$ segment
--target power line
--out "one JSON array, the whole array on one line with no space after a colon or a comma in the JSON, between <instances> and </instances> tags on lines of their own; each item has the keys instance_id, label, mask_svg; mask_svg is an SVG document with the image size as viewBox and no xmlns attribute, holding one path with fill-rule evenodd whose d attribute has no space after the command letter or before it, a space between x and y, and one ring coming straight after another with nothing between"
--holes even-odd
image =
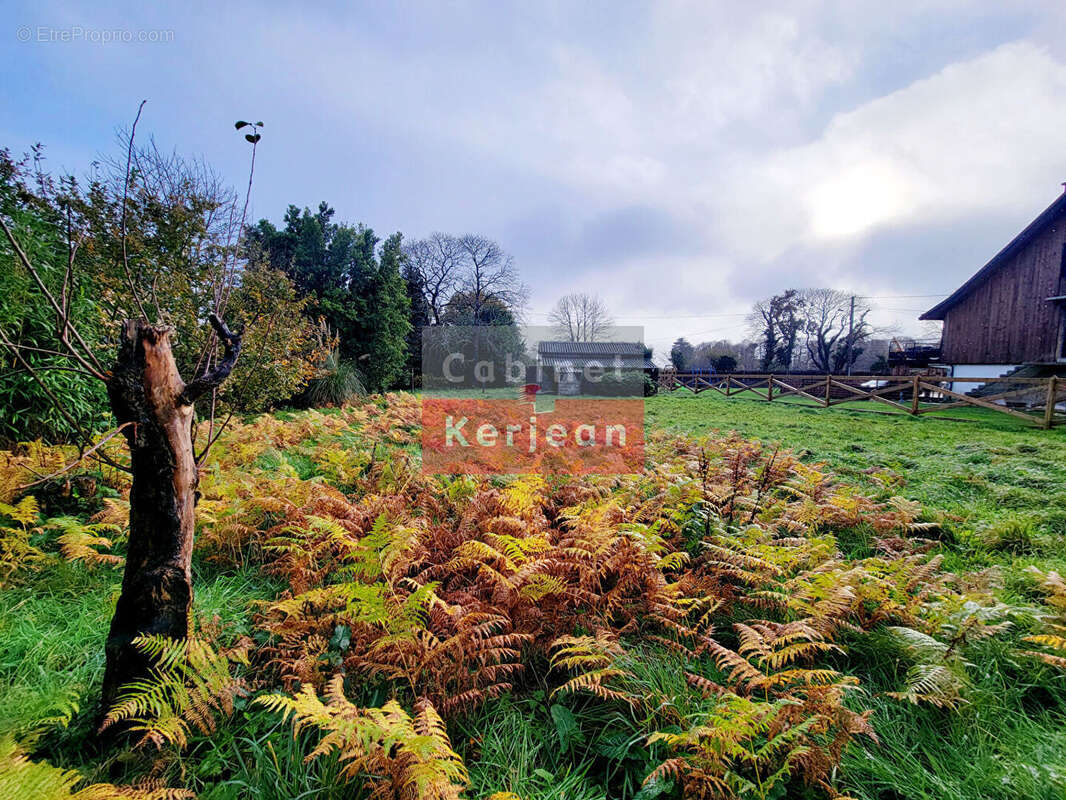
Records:
<instances>
[{"instance_id":1,"label":"power line","mask_svg":"<svg viewBox=\"0 0 1066 800\"><path fill-rule=\"evenodd\" d=\"M632 320L667 319L701 319L735 317L745 317L749 315L749 312L736 312L734 313L683 314L642 315L629 317ZM527 314L533 316L550 316L550 312L532 311Z\"/></svg>"},{"instance_id":2,"label":"power line","mask_svg":"<svg viewBox=\"0 0 1066 800\"><path fill-rule=\"evenodd\" d=\"M903 299L947 297L951 293L943 293L941 294L909 295L894 295L872 296L865 296L855 295L859 299L869 300L888 299Z\"/></svg>"},{"instance_id":3,"label":"power line","mask_svg":"<svg viewBox=\"0 0 1066 800\"><path fill-rule=\"evenodd\" d=\"M629 321L640 321L656 319L702 319L747 317L750 312L733 312L731 313L680 314L649 314L635 315L628 318ZM869 300L937 298L946 297L951 293L941 294L903 295L891 295L871 296L855 295L856 299ZM529 311L526 315L531 316L548 317L552 313L548 311ZM926 309L895 309L882 307L883 310L907 312L907 313L924 311Z\"/></svg>"},{"instance_id":4,"label":"power line","mask_svg":"<svg viewBox=\"0 0 1066 800\"><path fill-rule=\"evenodd\" d=\"M927 309L900 309L879 307L874 310L886 312L905 314L923 314Z\"/></svg>"}]
</instances>

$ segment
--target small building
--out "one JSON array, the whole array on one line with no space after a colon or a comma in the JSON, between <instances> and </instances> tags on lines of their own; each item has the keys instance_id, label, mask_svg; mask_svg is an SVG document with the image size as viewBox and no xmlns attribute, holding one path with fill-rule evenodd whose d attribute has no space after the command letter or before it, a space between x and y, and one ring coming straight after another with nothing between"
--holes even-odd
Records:
<instances>
[{"instance_id":1,"label":"small building","mask_svg":"<svg viewBox=\"0 0 1066 800\"><path fill-rule=\"evenodd\" d=\"M554 391L561 395L593 394L597 395L642 396L644 373L655 369L642 342L594 342L540 341L538 345L538 367L545 390Z\"/></svg>"},{"instance_id":2,"label":"small building","mask_svg":"<svg viewBox=\"0 0 1066 800\"><path fill-rule=\"evenodd\" d=\"M889 343L886 362L889 370L893 376L903 376L917 374L940 375L950 368L940 363L940 341L894 337Z\"/></svg>"},{"instance_id":3,"label":"small building","mask_svg":"<svg viewBox=\"0 0 1066 800\"><path fill-rule=\"evenodd\" d=\"M996 377L1026 366L1034 374L1050 371L1066 372L1066 196L1065 192L953 294L922 315L921 320L943 320L940 362L951 367L955 377Z\"/></svg>"}]
</instances>

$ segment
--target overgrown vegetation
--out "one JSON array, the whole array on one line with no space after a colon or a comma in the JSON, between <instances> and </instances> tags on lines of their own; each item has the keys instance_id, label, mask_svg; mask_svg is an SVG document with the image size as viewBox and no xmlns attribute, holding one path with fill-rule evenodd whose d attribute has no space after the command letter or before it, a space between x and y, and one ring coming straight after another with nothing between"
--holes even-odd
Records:
<instances>
[{"instance_id":1,"label":"overgrown vegetation","mask_svg":"<svg viewBox=\"0 0 1066 800\"><path fill-rule=\"evenodd\" d=\"M204 322L216 309L244 333L244 358L235 366L234 381L212 398L206 413L262 411L288 399L315 375L328 349L308 312L308 303L283 271L265 262L247 263L235 251L242 210L237 196L205 163L158 151L154 144L130 144L129 184L124 163L108 162L87 182L46 172L42 149L20 159L0 149L0 217L34 269L25 266L6 234L0 242L0 442L39 439L56 442L84 441L113 422L104 388L67 349L68 341L93 358L96 372L111 368L125 319L152 319L173 329L174 353L180 372L191 379L216 358L217 335Z\"/></svg>"},{"instance_id":2,"label":"overgrown vegetation","mask_svg":"<svg viewBox=\"0 0 1066 800\"><path fill-rule=\"evenodd\" d=\"M1066 447L1062 434L924 420L904 420L681 396L649 399L649 421L675 427L649 436L649 469L636 476L440 477L421 474L417 451L420 418L417 398L392 394L385 400L231 422L202 471L195 560L199 627L188 643L143 640L158 667L151 679L129 688L108 718L131 731L131 750L115 759L92 751L102 634L117 585L126 487L121 474L97 473L90 488L66 475L30 502L17 489L30 468L65 459L53 448L29 447L5 454L0 466L5 583L0 593L0 722L35 763L49 762L69 780L195 792L202 797L520 797L524 798L717 797L1059 797L1066 789L1066 687L1061 540L1055 504ZM0 763L0 782L23 780L22 754Z\"/></svg>"}]
</instances>

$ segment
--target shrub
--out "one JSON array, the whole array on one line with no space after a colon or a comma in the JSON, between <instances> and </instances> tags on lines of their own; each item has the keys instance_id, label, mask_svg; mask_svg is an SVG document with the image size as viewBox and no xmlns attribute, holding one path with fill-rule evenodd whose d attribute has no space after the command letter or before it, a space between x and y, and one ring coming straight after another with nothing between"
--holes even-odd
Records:
<instances>
[{"instance_id":1,"label":"shrub","mask_svg":"<svg viewBox=\"0 0 1066 800\"><path fill-rule=\"evenodd\" d=\"M356 398L366 394L362 375L352 362L341 358L339 350L334 349L326 358L321 374L310 382L306 394L308 402L312 407L342 406Z\"/></svg>"}]
</instances>

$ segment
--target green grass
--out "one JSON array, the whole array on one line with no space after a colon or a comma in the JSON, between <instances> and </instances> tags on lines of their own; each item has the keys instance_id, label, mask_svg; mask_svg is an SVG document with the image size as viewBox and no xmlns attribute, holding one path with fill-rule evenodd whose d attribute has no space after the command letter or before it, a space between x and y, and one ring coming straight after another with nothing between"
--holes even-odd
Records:
<instances>
[{"instance_id":1,"label":"green grass","mask_svg":"<svg viewBox=\"0 0 1066 800\"><path fill-rule=\"evenodd\" d=\"M1066 796L1066 685L1061 672L1017 658L1011 637L984 642L969 649L970 702L957 711L912 706L880 696L898 680L896 665L886 657L877 636L851 642L848 658L864 665L865 707L871 708L879 742L849 749L842 766L848 793L861 798L928 798L932 800L975 800L992 797L1059 799Z\"/></svg>"},{"instance_id":2,"label":"green grass","mask_svg":"<svg viewBox=\"0 0 1066 800\"><path fill-rule=\"evenodd\" d=\"M541 697L519 699L505 698L488 706L458 726L463 741L456 743L464 753L470 772L473 790L470 796L479 797L496 792L512 792L527 800L608 800L604 789L586 774L593 765L590 761L576 769L561 740L553 720Z\"/></svg>"},{"instance_id":3,"label":"green grass","mask_svg":"<svg viewBox=\"0 0 1066 800\"><path fill-rule=\"evenodd\" d=\"M682 391L647 399L646 420L648 427L695 435L732 432L795 450L811 462L825 462L844 481L868 487L884 486L924 505L929 516L945 522L946 540L941 548L947 568L966 571L995 566L1004 576L1003 600L1012 603L1034 600L1022 568L1031 565L1064 571L1066 556L1066 427L1045 431L994 412L973 411L966 422L874 414L840 407L828 409ZM851 748L842 766L843 787L853 796L873 800L978 800L982 798L1066 798L1066 674L1015 660L1009 653L1018 631L998 645L976 647L969 655L974 683L970 703L958 712L906 705L879 695L895 687L907 666L887 659L879 649L853 644L851 658L867 692L860 705L872 709L879 742Z\"/></svg>"},{"instance_id":4,"label":"green grass","mask_svg":"<svg viewBox=\"0 0 1066 800\"><path fill-rule=\"evenodd\" d=\"M72 737L87 733L96 712L96 701L104 667L103 645L121 586L120 570L102 565L90 570L80 563L71 563L56 559L54 564L0 593L0 733L31 734L47 720L64 716L73 718ZM220 575L198 564L194 580L196 610L200 619L217 621L236 633L251 634L248 606L253 601L273 598L278 588L253 569Z\"/></svg>"},{"instance_id":5,"label":"green grass","mask_svg":"<svg viewBox=\"0 0 1066 800\"><path fill-rule=\"evenodd\" d=\"M91 573L81 565L58 562L55 566L38 574L27 583L0 592L0 731L25 735L49 717L71 715L81 707L92 704L92 697L102 677L104 665L103 643L117 596L121 576L115 569L101 568Z\"/></svg>"},{"instance_id":6,"label":"green grass","mask_svg":"<svg viewBox=\"0 0 1066 800\"><path fill-rule=\"evenodd\" d=\"M1066 571L1066 428L1045 432L993 412L973 411L967 423L870 414L846 408L823 409L680 391L646 401L648 427L695 435L732 432L795 450L808 462L824 462L843 481L920 500L929 518L943 521L945 566L959 571L995 567L1003 573L1002 600L1025 604L1037 599L1021 570L1030 564ZM872 638L856 636L843 659L864 684L853 703L872 710L879 741L852 745L842 764L837 787L865 800L1066 798L1066 675L1014 656L1024 625L1001 639L969 648L970 703L957 712L907 705L882 696L898 686L907 664ZM95 761L90 748L96 698L103 669L103 643L119 586L119 570L58 562L0 591L0 731L25 737L51 717L73 716L68 728L53 726L40 745L40 755L57 764L80 768L97 779L135 777L144 765ZM528 686L518 695L505 697L450 725L453 741L466 760L472 780L469 798L510 791L528 800L589 800L639 796L640 779L659 761L646 744L647 722L583 697L549 698L544 687ZM315 736L292 737L290 725L243 704L239 712L212 737L194 736L187 751L166 765L170 785L190 785L207 800L362 797L358 784L343 784L335 759L305 760ZM254 569L221 572L199 561L194 565L197 613L240 633L251 633L252 601L273 598L281 587ZM629 669L648 691L675 698L679 717L698 717L704 701L688 690L673 657L634 646ZM304 478L318 473L314 464L296 449L262 455L260 468L290 468ZM850 554L864 555L871 543L861 530L840 535L840 547Z\"/></svg>"},{"instance_id":7,"label":"green grass","mask_svg":"<svg viewBox=\"0 0 1066 800\"><path fill-rule=\"evenodd\" d=\"M921 502L931 515L941 515L952 533L963 539L1011 519L1032 523L1037 533L1066 537L1066 427L1045 431L991 411L973 410L969 422L875 414L842 406L828 409L723 396L714 392L693 393L682 390L646 400L646 424L650 428L697 435L734 431L746 437L780 445L803 455L809 462L825 461L843 481L866 487L898 485L897 493ZM1058 553L1047 553L1058 567L1065 565L1061 546Z\"/></svg>"}]
</instances>

